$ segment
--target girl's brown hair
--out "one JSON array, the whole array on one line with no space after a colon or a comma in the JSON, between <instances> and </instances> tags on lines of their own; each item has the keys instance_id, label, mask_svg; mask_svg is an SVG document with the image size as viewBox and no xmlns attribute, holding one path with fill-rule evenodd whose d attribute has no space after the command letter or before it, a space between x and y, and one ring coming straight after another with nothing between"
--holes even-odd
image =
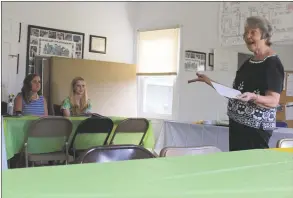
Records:
<instances>
[{"instance_id":1,"label":"girl's brown hair","mask_svg":"<svg viewBox=\"0 0 293 198\"><path fill-rule=\"evenodd\" d=\"M40 75L34 74L30 74L26 76L23 82L23 86L21 90L21 94L26 104L29 104L31 102L32 92L32 80L36 77Z\"/></svg>"}]
</instances>

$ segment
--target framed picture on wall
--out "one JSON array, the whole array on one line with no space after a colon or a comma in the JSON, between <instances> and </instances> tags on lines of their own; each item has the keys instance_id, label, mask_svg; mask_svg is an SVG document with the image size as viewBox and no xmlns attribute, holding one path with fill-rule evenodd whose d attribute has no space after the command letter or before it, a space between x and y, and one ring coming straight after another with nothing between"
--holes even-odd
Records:
<instances>
[{"instance_id":1,"label":"framed picture on wall","mask_svg":"<svg viewBox=\"0 0 293 198\"><path fill-rule=\"evenodd\" d=\"M214 54L213 53L209 53L208 59L209 65L208 63L207 71L213 71L214 69Z\"/></svg>"},{"instance_id":2,"label":"framed picture on wall","mask_svg":"<svg viewBox=\"0 0 293 198\"><path fill-rule=\"evenodd\" d=\"M27 47L26 62L26 74L34 73L34 56L46 56L50 57L54 56L70 58L74 58L83 59L84 53L84 33L70 31L50 28L30 25L28 25Z\"/></svg>"},{"instance_id":3,"label":"framed picture on wall","mask_svg":"<svg viewBox=\"0 0 293 198\"><path fill-rule=\"evenodd\" d=\"M90 35L89 50L89 52L99 53L106 54L106 53L107 38L106 37Z\"/></svg>"},{"instance_id":4,"label":"framed picture on wall","mask_svg":"<svg viewBox=\"0 0 293 198\"><path fill-rule=\"evenodd\" d=\"M214 67L214 54L213 53L209 53L209 65L210 67Z\"/></svg>"},{"instance_id":5,"label":"framed picture on wall","mask_svg":"<svg viewBox=\"0 0 293 198\"><path fill-rule=\"evenodd\" d=\"M202 52L193 51L187 50L189 51L185 51L185 71L194 72L201 71L205 71L206 69L206 53Z\"/></svg>"}]
</instances>

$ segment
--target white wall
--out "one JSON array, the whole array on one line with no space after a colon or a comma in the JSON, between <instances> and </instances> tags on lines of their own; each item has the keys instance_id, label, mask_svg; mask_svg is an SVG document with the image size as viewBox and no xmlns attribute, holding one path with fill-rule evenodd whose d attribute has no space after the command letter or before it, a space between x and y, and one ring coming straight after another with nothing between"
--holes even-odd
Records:
<instances>
[{"instance_id":1,"label":"white wall","mask_svg":"<svg viewBox=\"0 0 293 198\"><path fill-rule=\"evenodd\" d=\"M19 46L20 60L19 74L17 76L17 82L16 91L20 91L25 74L26 54L27 32L27 24L59 29L85 33L84 56L85 59L91 59L127 63L133 63L133 26L132 21L133 17L128 14L132 13L131 9L128 3L124 2L2 2L2 17L8 18L18 22L22 22L22 33L21 42ZM89 34L107 37L107 53L103 54L89 53Z\"/></svg>"},{"instance_id":2,"label":"white wall","mask_svg":"<svg viewBox=\"0 0 293 198\"><path fill-rule=\"evenodd\" d=\"M177 84L177 93L179 96L179 103L177 107L178 114L175 119L182 121L193 121L201 119L226 119L226 100L221 97L210 88L205 85L199 83L195 84L187 84L188 80L196 77L195 72L184 72L184 61L183 59L185 50L191 50L205 52L208 54L212 49L220 47L220 42L218 36L218 15L220 2L139 2L137 10L137 15L135 25L136 29L146 29L167 28L176 25L181 25L181 57L180 66ZM285 68L293 70L293 52L293 46L287 46L283 48L280 46L276 46L275 49L281 58ZM235 75L235 71L236 65L231 70L231 72L204 72L211 78L224 84L231 85ZM227 47L225 49L243 52L247 52L244 46Z\"/></svg>"},{"instance_id":3,"label":"white wall","mask_svg":"<svg viewBox=\"0 0 293 198\"><path fill-rule=\"evenodd\" d=\"M273 50L275 50L280 58L281 61L283 65L285 70L289 71L293 71L293 46L292 44L290 45L274 45L272 46Z\"/></svg>"}]
</instances>

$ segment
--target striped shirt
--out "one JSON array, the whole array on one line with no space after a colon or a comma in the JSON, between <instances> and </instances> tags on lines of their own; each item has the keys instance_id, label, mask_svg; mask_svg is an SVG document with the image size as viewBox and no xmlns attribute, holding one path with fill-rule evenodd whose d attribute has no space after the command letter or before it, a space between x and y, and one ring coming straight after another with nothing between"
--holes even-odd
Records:
<instances>
[{"instance_id":1,"label":"striped shirt","mask_svg":"<svg viewBox=\"0 0 293 198\"><path fill-rule=\"evenodd\" d=\"M44 109L44 98L43 96L39 96L39 99L35 100L32 100L28 105L23 99L22 102L22 114L25 115L43 115L45 114Z\"/></svg>"}]
</instances>

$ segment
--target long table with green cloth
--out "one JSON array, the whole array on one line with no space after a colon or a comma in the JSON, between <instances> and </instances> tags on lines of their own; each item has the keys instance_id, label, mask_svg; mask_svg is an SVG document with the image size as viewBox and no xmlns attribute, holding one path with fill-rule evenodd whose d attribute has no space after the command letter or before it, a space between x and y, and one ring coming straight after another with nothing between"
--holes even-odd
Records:
<instances>
[{"instance_id":1,"label":"long table with green cloth","mask_svg":"<svg viewBox=\"0 0 293 198\"><path fill-rule=\"evenodd\" d=\"M3 171L2 176L2 198L47 198L51 197L74 198L187 198L293 198L293 154L271 150L249 150L251 151L230 152L226 152L204 155L176 157L157 158L140 160L134 160L118 162L67 165L50 167L43 167L19 169L8 169Z\"/></svg>"},{"instance_id":2,"label":"long table with green cloth","mask_svg":"<svg viewBox=\"0 0 293 198\"><path fill-rule=\"evenodd\" d=\"M35 116L24 116L19 118L11 117L4 117L3 120L5 141L6 147L7 159L12 158L16 154L20 152L23 147L25 136L31 123L36 120L40 118ZM64 138L29 138L28 145L29 152L34 153L54 152L61 149L64 144ZM104 134L82 134L76 137L75 144L76 149L83 149L88 148L94 146L103 145L106 135ZM142 133L123 133L115 135L115 144L138 144L142 136ZM151 121L149 121L149 128L143 141L143 146L148 149L152 150L155 144L154 135L152 127ZM70 117L68 118L73 123L73 128L69 142L70 142L77 127L86 117ZM118 117L110 117L114 124L110 137L112 136L115 129L120 122L126 118ZM52 126L53 131L55 126Z\"/></svg>"}]
</instances>

